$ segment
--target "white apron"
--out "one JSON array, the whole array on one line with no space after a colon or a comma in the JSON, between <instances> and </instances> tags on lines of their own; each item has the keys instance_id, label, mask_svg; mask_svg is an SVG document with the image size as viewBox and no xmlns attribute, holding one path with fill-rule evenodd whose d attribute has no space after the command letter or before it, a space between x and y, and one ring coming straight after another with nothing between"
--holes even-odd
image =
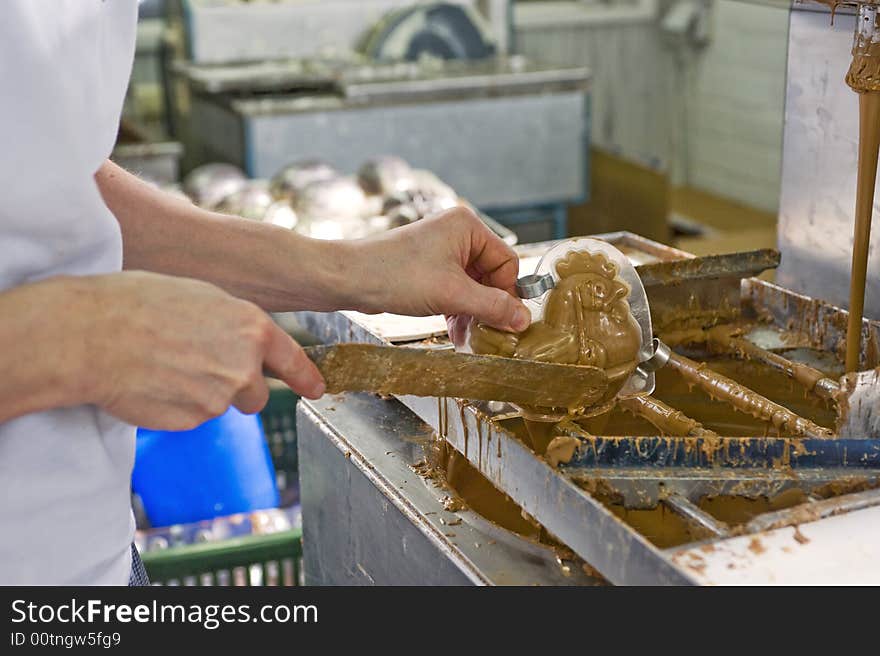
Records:
<instances>
[{"instance_id":1,"label":"white apron","mask_svg":"<svg viewBox=\"0 0 880 656\"><path fill-rule=\"evenodd\" d=\"M134 54L137 13L137 0L3 0L0 21L0 291L56 275L89 275L121 270L122 246L119 225L103 202L93 176L112 150ZM134 528L128 493L134 453L134 429L90 406L34 414L0 424L0 584L127 584L131 562L130 546ZM65 320L54 308L46 307L46 319L63 327Z\"/></svg>"}]
</instances>

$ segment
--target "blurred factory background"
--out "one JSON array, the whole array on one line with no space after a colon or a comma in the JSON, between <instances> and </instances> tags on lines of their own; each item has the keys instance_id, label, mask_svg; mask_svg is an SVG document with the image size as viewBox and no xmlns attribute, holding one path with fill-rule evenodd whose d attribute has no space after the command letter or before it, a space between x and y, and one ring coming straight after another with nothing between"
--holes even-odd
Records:
<instances>
[{"instance_id":1,"label":"blurred factory background","mask_svg":"<svg viewBox=\"0 0 880 656\"><path fill-rule=\"evenodd\" d=\"M147 0L142 3L136 63L116 160L163 184L176 183L196 167L211 162L233 163L251 177L268 179L291 163L319 160L350 174L374 157L391 154L438 176L461 196L515 232L520 243L624 229L675 244L697 254L775 245L780 188L788 13L771 6L732 0L477 0L420 4L407 0ZM435 13L425 21L429 5Z\"/></svg>"}]
</instances>

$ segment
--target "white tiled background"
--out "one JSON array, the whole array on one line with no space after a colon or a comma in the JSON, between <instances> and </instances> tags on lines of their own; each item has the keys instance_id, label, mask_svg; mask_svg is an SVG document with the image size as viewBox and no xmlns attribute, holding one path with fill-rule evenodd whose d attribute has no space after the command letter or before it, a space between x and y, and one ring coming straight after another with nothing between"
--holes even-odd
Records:
<instances>
[{"instance_id":1,"label":"white tiled background","mask_svg":"<svg viewBox=\"0 0 880 656\"><path fill-rule=\"evenodd\" d=\"M788 11L736 0L709 0L710 39L706 47L684 49L680 58L664 37L659 21L673 3L669 0L624 0L610 5L585 2L518 3L515 17L517 46L526 55L551 62L589 65L593 71L593 144L636 160L653 162L670 173L672 182L710 192L759 209L776 212L778 205L788 22Z\"/></svg>"}]
</instances>

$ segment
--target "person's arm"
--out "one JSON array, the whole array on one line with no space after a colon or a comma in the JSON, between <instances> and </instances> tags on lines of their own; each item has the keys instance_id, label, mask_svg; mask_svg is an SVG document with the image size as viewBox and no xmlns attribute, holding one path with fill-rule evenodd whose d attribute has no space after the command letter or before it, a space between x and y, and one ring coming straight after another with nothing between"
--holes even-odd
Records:
<instances>
[{"instance_id":1,"label":"person's arm","mask_svg":"<svg viewBox=\"0 0 880 656\"><path fill-rule=\"evenodd\" d=\"M19 287L0 293L0 372L0 423L12 418L35 412L85 403L88 395L84 387L77 383L79 376L85 369L86 360L84 342L58 318L79 315L81 299L75 279L56 278L51 280Z\"/></svg>"},{"instance_id":2,"label":"person's arm","mask_svg":"<svg viewBox=\"0 0 880 656\"><path fill-rule=\"evenodd\" d=\"M120 224L123 237L124 269L149 271L204 280L214 283L234 295L256 303L267 311L290 311L299 309L330 310L349 303L339 295L349 260L343 248L329 248L327 243L311 240L279 227L206 211L153 187L108 160L96 174L96 181L106 203Z\"/></svg>"},{"instance_id":3,"label":"person's arm","mask_svg":"<svg viewBox=\"0 0 880 656\"><path fill-rule=\"evenodd\" d=\"M91 403L126 422L148 428L179 430L191 428L222 413L232 404L248 414L264 407L269 395L263 372L267 368L304 396L317 399L325 389L319 372L298 345L253 304L236 298L205 282L141 272L126 272L94 276L57 277L0 291L0 423L34 412Z\"/></svg>"},{"instance_id":4,"label":"person's arm","mask_svg":"<svg viewBox=\"0 0 880 656\"><path fill-rule=\"evenodd\" d=\"M519 263L513 251L469 211L462 207L370 239L351 241L318 241L279 227L205 211L154 188L109 161L95 175L104 199L122 227L125 267L196 278L215 283L232 294L252 301L269 311L353 309L372 313L385 311L415 315L472 315L501 330L522 330L529 324L528 310L512 295Z\"/></svg>"},{"instance_id":5,"label":"person's arm","mask_svg":"<svg viewBox=\"0 0 880 656\"><path fill-rule=\"evenodd\" d=\"M123 229L125 268L153 270L80 277L58 277L0 292L0 422L43 410L91 403L124 421L145 427L174 430L189 429L235 405L245 412L257 412L269 397L262 371L269 369L302 395L315 399L325 390L321 376L301 348L250 301L270 310L340 309L411 314L472 315L499 329L522 330L529 324L528 311L512 294L518 268L517 256L468 210L456 209L371 239L347 242L319 242L276 227L205 212L171 198L108 162L96 176L102 195ZM224 287L231 295L194 277Z\"/></svg>"}]
</instances>

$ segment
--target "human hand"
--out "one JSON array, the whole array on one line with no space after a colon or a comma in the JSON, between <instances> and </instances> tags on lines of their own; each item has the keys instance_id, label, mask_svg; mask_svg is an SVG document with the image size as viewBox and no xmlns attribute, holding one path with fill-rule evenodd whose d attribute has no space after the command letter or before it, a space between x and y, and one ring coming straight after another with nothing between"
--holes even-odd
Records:
<instances>
[{"instance_id":1,"label":"human hand","mask_svg":"<svg viewBox=\"0 0 880 656\"><path fill-rule=\"evenodd\" d=\"M231 404L246 413L256 413L266 405L269 393L262 370L268 369L301 395L315 399L325 391L321 375L299 346L256 305L234 297L209 283L143 272L129 272L81 279L78 289L81 302L71 318L71 328L81 330L87 365L83 375L87 401L131 424L159 430L187 430L224 413Z\"/></svg>"},{"instance_id":2,"label":"human hand","mask_svg":"<svg viewBox=\"0 0 880 656\"><path fill-rule=\"evenodd\" d=\"M415 316L446 314L453 341L461 340L471 316L499 330L519 332L528 327L531 315L514 293L518 270L518 258L512 249L496 235L469 209L458 207L359 243L358 283L361 294L356 309L372 313L385 311Z\"/></svg>"}]
</instances>

